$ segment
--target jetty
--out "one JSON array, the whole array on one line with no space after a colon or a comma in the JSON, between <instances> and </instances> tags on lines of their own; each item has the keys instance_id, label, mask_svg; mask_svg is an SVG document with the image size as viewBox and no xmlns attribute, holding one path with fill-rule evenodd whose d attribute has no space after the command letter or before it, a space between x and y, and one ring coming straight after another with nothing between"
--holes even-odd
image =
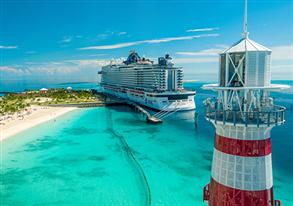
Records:
<instances>
[{"instance_id":1,"label":"jetty","mask_svg":"<svg viewBox=\"0 0 293 206\"><path fill-rule=\"evenodd\" d=\"M134 102L129 100L123 99L121 99L115 96L108 94L103 93L99 93L99 94L104 96L104 102L105 106L125 105L126 105L134 109L135 112L140 113L144 116L142 117L146 117L146 121L149 123L154 124L162 123L163 122L162 119L159 118L154 115L151 115L146 109Z\"/></svg>"},{"instance_id":2,"label":"jetty","mask_svg":"<svg viewBox=\"0 0 293 206\"><path fill-rule=\"evenodd\" d=\"M149 123L155 124L162 123L162 119L156 118L158 117L153 116L146 110L142 107L135 103L130 101L125 101L125 103L134 108L136 112L140 112L141 113L145 116L146 116L146 121Z\"/></svg>"}]
</instances>

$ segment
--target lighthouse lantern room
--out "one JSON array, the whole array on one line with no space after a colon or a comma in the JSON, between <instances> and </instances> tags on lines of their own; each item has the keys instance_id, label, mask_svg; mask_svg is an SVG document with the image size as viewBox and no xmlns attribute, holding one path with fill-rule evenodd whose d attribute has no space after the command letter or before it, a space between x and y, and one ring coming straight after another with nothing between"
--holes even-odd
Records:
<instances>
[{"instance_id":1,"label":"lighthouse lantern room","mask_svg":"<svg viewBox=\"0 0 293 206\"><path fill-rule=\"evenodd\" d=\"M205 116L207 120L214 124L216 130L211 177L211 182L204 189L204 201L207 201L210 206L275 206L280 205L280 201L274 200L273 193L273 182L271 152L271 141L270 132L273 127L284 123L285 108L274 104L273 100L270 96L270 91L289 88L287 85L275 85L271 84L271 72L270 68L271 56L271 50L255 42L248 38L247 25L247 0L245 0L244 30L242 39L220 54L219 79L219 84L214 84L204 85L203 89L213 90L218 94L217 98L208 98L205 102Z\"/></svg>"}]
</instances>

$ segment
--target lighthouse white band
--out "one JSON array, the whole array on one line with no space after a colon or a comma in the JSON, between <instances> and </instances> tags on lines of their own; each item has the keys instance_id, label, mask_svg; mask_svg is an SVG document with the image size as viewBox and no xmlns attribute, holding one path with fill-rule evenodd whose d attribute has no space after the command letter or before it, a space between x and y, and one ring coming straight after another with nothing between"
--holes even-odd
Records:
<instances>
[{"instance_id":1,"label":"lighthouse white band","mask_svg":"<svg viewBox=\"0 0 293 206\"><path fill-rule=\"evenodd\" d=\"M218 135L230 138L238 139L243 140L261 140L265 139L270 138L270 132L271 128L265 127L250 127L229 125L225 125L217 124L216 127L216 132Z\"/></svg>"},{"instance_id":2,"label":"lighthouse white band","mask_svg":"<svg viewBox=\"0 0 293 206\"><path fill-rule=\"evenodd\" d=\"M270 189L273 185L272 170L271 154L266 156L258 157L246 157L231 155L221 152L214 148L213 162L212 167L212 178L216 181L223 185L233 188L242 190L255 191Z\"/></svg>"}]
</instances>

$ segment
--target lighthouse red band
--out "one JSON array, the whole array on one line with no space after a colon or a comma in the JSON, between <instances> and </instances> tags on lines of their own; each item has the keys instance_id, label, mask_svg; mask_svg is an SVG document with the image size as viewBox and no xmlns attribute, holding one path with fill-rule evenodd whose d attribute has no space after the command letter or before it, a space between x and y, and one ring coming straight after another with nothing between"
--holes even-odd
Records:
<instances>
[{"instance_id":1,"label":"lighthouse red band","mask_svg":"<svg viewBox=\"0 0 293 206\"><path fill-rule=\"evenodd\" d=\"M271 159L271 145L270 132L268 128L247 127L241 126L216 125L217 131L216 131L211 180L210 184L208 186L209 194L205 197L208 201L210 206L226 206L230 205L237 206L274 206L273 195L273 189Z\"/></svg>"},{"instance_id":2,"label":"lighthouse red band","mask_svg":"<svg viewBox=\"0 0 293 206\"><path fill-rule=\"evenodd\" d=\"M242 156L247 157L254 157L267 155L271 154L271 139L269 138L261 140L243 140L226 137L216 134L215 141L215 148L218 150L227 154Z\"/></svg>"},{"instance_id":3,"label":"lighthouse red band","mask_svg":"<svg viewBox=\"0 0 293 206\"><path fill-rule=\"evenodd\" d=\"M229 187L228 187L217 182L212 178L209 186L209 190L212 191L213 196L211 196L209 201L209 205L226 206L230 205L237 206L264 206L273 205L273 191L271 187L271 189L256 191L251 191L241 190Z\"/></svg>"}]
</instances>

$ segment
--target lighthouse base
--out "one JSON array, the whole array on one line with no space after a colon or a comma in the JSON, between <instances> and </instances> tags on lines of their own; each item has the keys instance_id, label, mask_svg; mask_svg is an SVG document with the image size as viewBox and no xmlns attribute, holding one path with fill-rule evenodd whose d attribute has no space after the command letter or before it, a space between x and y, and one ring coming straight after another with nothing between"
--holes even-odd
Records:
<instances>
[{"instance_id":1,"label":"lighthouse base","mask_svg":"<svg viewBox=\"0 0 293 206\"><path fill-rule=\"evenodd\" d=\"M212 178L210 183L208 186L208 192L204 192L209 195L205 197L208 202L208 206L277 206L277 205L273 199L273 190L272 188L270 189L258 191L249 191L236 189L229 187L228 187L217 182Z\"/></svg>"},{"instance_id":2,"label":"lighthouse base","mask_svg":"<svg viewBox=\"0 0 293 206\"><path fill-rule=\"evenodd\" d=\"M271 151L270 127L260 127L240 125L229 125L217 124L216 129L215 142L213 156L211 178L211 182L204 189L204 200L207 201L210 206L279 206L280 202L273 199L273 183Z\"/></svg>"}]
</instances>

